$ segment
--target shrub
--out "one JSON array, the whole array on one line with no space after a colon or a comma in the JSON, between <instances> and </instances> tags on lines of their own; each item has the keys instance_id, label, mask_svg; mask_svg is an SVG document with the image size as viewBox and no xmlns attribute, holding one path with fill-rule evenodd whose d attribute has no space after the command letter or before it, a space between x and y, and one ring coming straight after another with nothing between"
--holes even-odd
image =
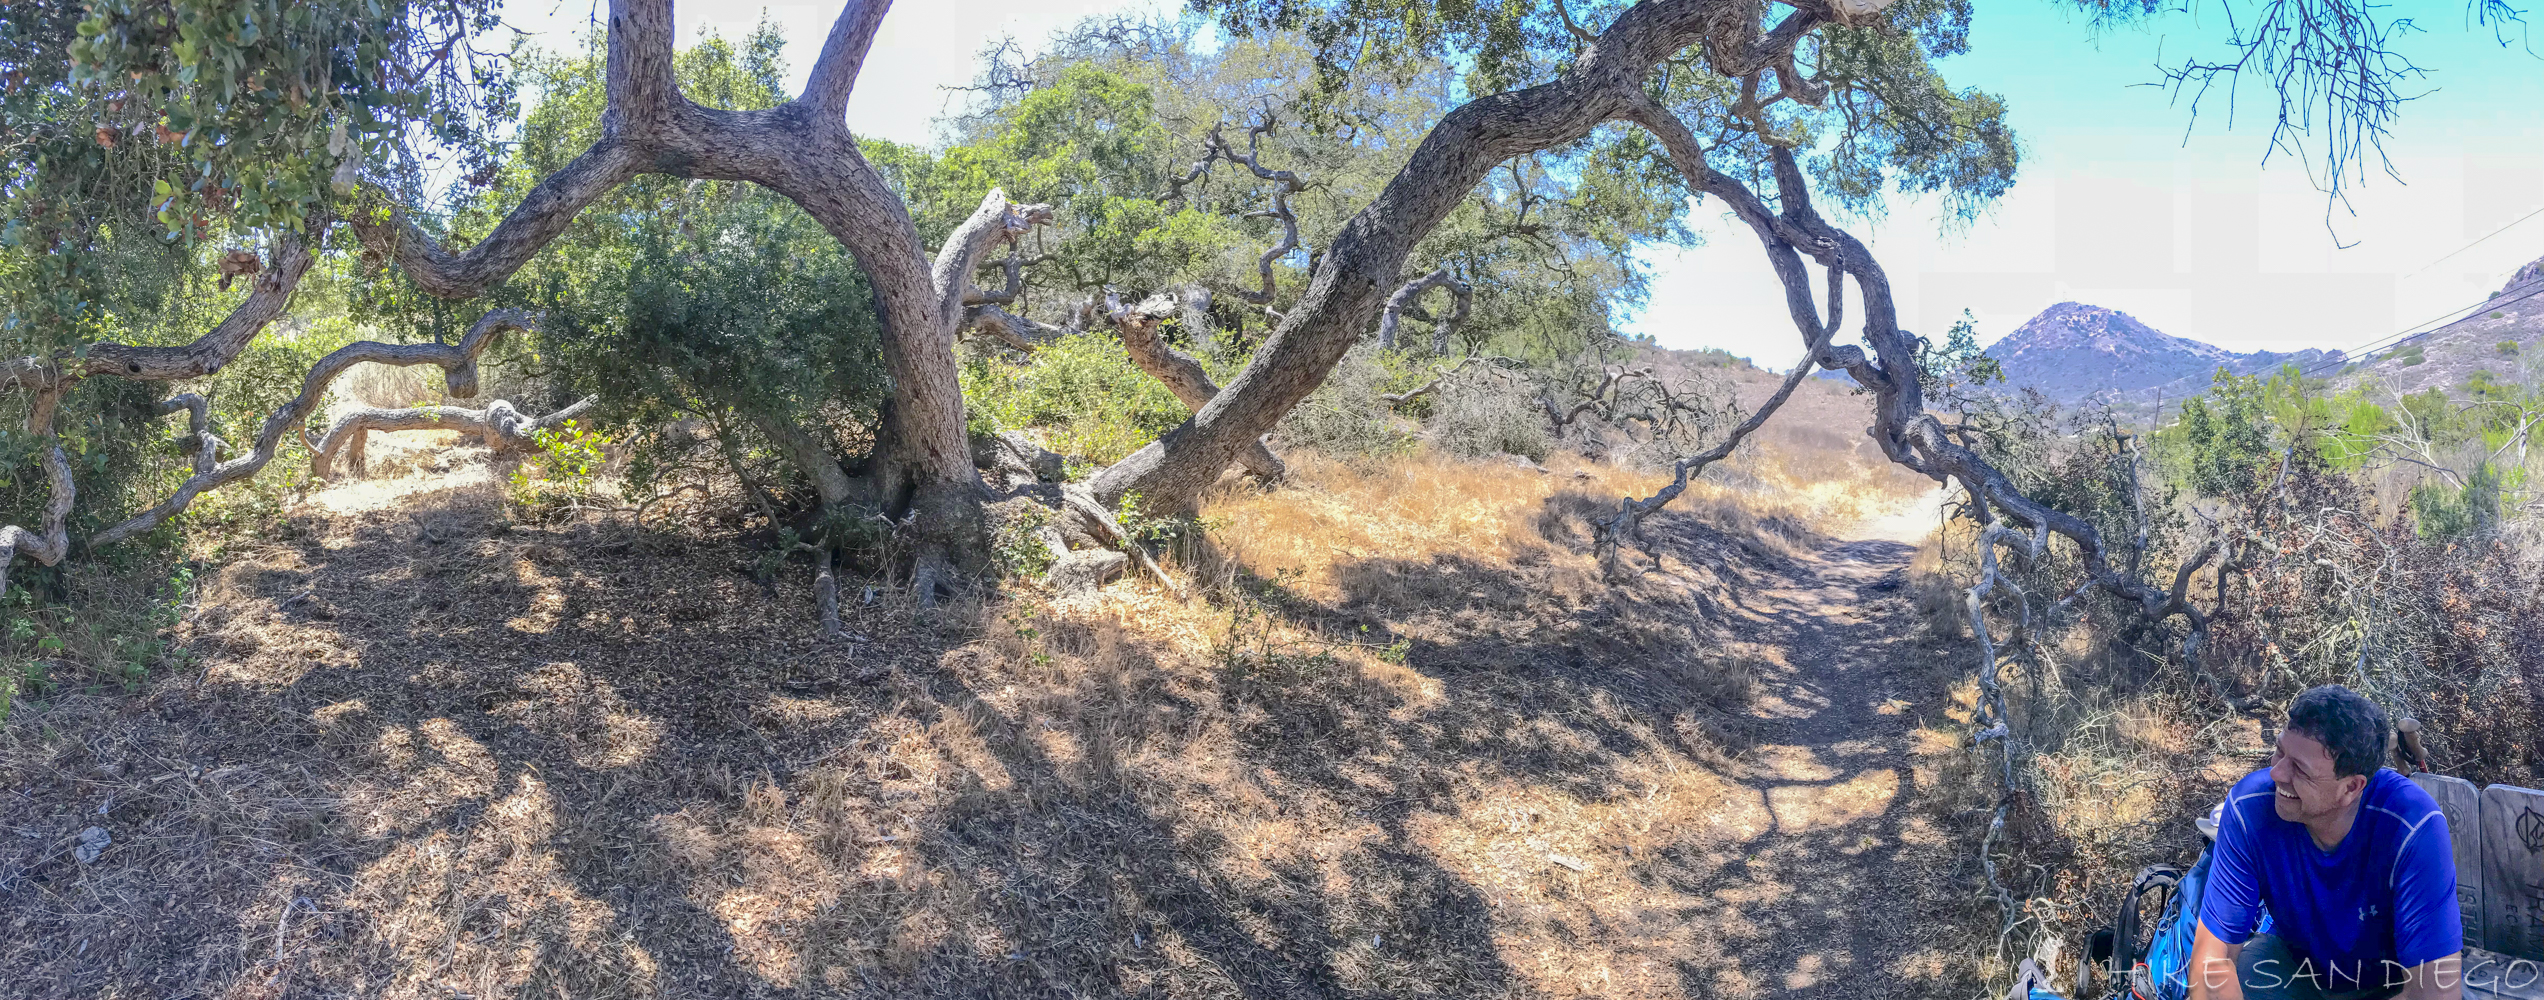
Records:
<instances>
[{"instance_id":1,"label":"shrub","mask_svg":"<svg viewBox=\"0 0 2544 1000\"><path fill-rule=\"evenodd\" d=\"M2495 310L2488 314L2488 318L2496 320L2504 317L2504 312Z\"/></svg>"},{"instance_id":2,"label":"shrub","mask_svg":"<svg viewBox=\"0 0 2544 1000\"><path fill-rule=\"evenodd\" d=\"M2501 516L2501 478L2487 462L2477 466L2460 488L2437 482L2424 482L2411 489L2410 500L2415 529L2421 538L2435 540L2459 539L2487 535L2498 526Z\"/></svg>"},{"instance_id":3,"label":"shrub","mask_svg":"<svg viewBox=\"0 0 2544 1000\"><path fill-rule=\"evenodd\" d=\"M1382 396L1392 376L1380 362L1373 342L1356 347L1342 359L1322 384L1282 420L1276 433L1282 443L1310 448L1337 458L1366 460L1405 452L1413 440Z\"/></svg>"},{"instance_id":4,"label":"shrub","mask_svg":"<svg viewBox=\"0 0 2544 1000\"><path fill-rule=\"evenodd\" d=\"M581 507L593 497L596 476L605 459L604 439L570 418L556 428L544 428L534 432L535 453L517 465L509 480L511 500L541 518Z\"/></svg>"},{"instance_id":5,"label":"shrub","mask_svg":"<svg viewBox=\"0 0 2544 1000\"><path fill-rule=\"evenodd\" d=\"M1546 418L1518 392L1488 375L1481 379L1459 378L1434 391L1438 399L1425 426L1434 446L1449 454L1470 459L1508 453L1543 462L1553 446Z\"/></svg>"},{"instance_id":6,"label":"shrub","mask_svg":"<svg viewBox=\"0 0 2544 1000\"><path fill-rule=\"evenodd\" d=\"M1096 331L1062 335L1020 361L979 349L968 349L960 367L969 423L974 434L1029 428L1044 431L1046 447L1078 460L1105 466L1119 460L1185 421L1191 414L1164 385L1138 368L1116 338Z\"/></svg>"},{"instance_id":7,"label":"shrub","mask_svg":"<svg viewBox=\"0 0 2544 1000\"><path fill-rule=\"evenodd\" d=\"M2498 341L2495 347L2499 354L2510 356L2516 356L2519 352L2519 344L2512 340Z\"/></svg>"}]
</instances>

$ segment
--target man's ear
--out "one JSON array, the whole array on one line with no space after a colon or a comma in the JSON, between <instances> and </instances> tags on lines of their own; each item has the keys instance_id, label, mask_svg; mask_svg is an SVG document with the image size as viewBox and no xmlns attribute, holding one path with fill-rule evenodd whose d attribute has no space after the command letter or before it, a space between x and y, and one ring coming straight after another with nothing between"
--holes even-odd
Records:
<instances>
[{"instance_id":1,"label":"man's ear","mask_svg":"<svg viewBox=\"0 0 2544 1000\"><path fill-rule=\"evenodd\" d=\"M2356 800L2363 796L2364 789L2369 782L2369 777L2362 775L2352 775L2340 779L2345 802Z\"/></svg>"}]
</instances>

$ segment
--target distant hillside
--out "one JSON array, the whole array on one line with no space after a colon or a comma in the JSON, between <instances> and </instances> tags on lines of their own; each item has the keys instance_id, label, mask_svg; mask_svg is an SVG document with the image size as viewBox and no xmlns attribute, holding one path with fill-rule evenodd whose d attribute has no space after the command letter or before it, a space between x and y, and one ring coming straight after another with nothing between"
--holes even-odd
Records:
<instances>
[{"instance_id":1,"label":"distant hillside","mask_svg":"<svg viewBox=\"0 0 2544 1000\"><path fill-rule=\"evenodd\" d=\"M2518 371L2526 353L2544 349L2544 258L2517 269L2489 303L2457 321L2390 346L2340 373L2335 385L2345 388L2372 377L2399 394L2434 388L2455 392L2477 371L2486 370L2505 376Z\"/></svg>"},{"instance_id":2,"label":"distant hillside","mask_svg":"<svg viewBox=\"0 0 2544 1000\"><path fill-rule=\"evenodd\" d=\"M2048 308L1987 349L2003 366L2010 389L2032 388L2062 404L2074 404L2098 393L2112 394L2115 402L2134 403L2192 395L2205 390L2220 366L2239 374L2265 373L2288 363L2311 365L2339 358L2339 353L2313 349L2289 353L2271 352L2239 353L2161 332L2116 309L2064 301Z\"/></svg>"}]
</instances>

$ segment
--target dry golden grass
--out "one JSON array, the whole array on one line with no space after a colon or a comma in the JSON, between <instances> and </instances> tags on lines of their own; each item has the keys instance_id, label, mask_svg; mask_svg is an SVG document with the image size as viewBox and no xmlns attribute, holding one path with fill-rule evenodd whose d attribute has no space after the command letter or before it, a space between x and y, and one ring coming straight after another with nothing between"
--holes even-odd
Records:
<instances>
[{"instance_id":1,"label":"dry golden grass","mask_svg":"<svg viewBox=\"0 0 2544 1000\"><path fill-rule=\"evenodd\" d=\"M1917 791L1891 770L1827 771L1823 788L1743 788L1761 686L1796 669L1781 650L1736 642L1722 628L1735 589L1775 582L1821 541L1794 510L1755 515L1740 490L1703 484L1651 527L1650 568L1619 587L1598 580L1582 518L1658 482L1602 469L1535 470L1417 458L1393 469L1359 470L1301 455L1283 491L1214 495L1201 599L1180 602L1139 580L1063 605L1027 587L985 603L921 613L889 589L847 608L848 645L811 640L809 581L790 569L766 589L729 567L748 553L679 532L606 520L511 524L494 482L295 508L270 539L238 539L176 636L204 659L134 699L60 697L11 721L0 748L0 826L33 833L0 844L2 996L143 995L576 996L1752 996L1808 987L1840 972L1817 946L1790 967L1758 916L1821 902L1822 887L1778 881L1746 860L1768 834L1827 838L1829 854L1860 854L1905 814L1900 851L1939 852L1942 837L1900 804ZM1967 980L1962 958L1923 951L1884 958L1890 976L1938 989ZM92 822L111 827L116 844L93 866L45 852Z\"/></svg>"}]
</instances>

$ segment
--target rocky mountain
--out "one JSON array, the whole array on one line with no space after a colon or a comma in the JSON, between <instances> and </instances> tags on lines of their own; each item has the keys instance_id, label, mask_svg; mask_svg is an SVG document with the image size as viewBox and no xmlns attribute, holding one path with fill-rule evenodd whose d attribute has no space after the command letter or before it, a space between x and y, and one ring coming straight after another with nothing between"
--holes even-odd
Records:
<instances>
[{"instance_id":1,"label":"rocky mountain","mask_svg":"<svg viewBox=\"0 0 2544 1000\"><path fill-rule=\"evenodd\" d=\"M2339 352L2310 349L2291 353L2269 352L2240 353L2160 332L2118 309L2064 301L2047 308L1986 350L2002 364L2010 389L2034 388L2061 404L2074 404L2098 393L2113 395L2115 402L2134 403L2178 398L2204 391L2220 366L2239 374L2265 373L2288 363L2309 366L2340 358Z\"/></svg>"},{"instance_id":2,"label":"rocky mountain","mask_svg":"<svg viewBox=\"0 0 2544 1000\"><path fill-rule=\"evenodd\" d=\"M2371 379L2398 395L2434 388L2454 393L2460 391L2478 370L2505 377L2519 373L2534 352L2544 351L2544 258L2518 268L2489 300L2454 322L2389 345L2343 369L2334 381L2341 389Z\"/></svg>"}]
</instances>

